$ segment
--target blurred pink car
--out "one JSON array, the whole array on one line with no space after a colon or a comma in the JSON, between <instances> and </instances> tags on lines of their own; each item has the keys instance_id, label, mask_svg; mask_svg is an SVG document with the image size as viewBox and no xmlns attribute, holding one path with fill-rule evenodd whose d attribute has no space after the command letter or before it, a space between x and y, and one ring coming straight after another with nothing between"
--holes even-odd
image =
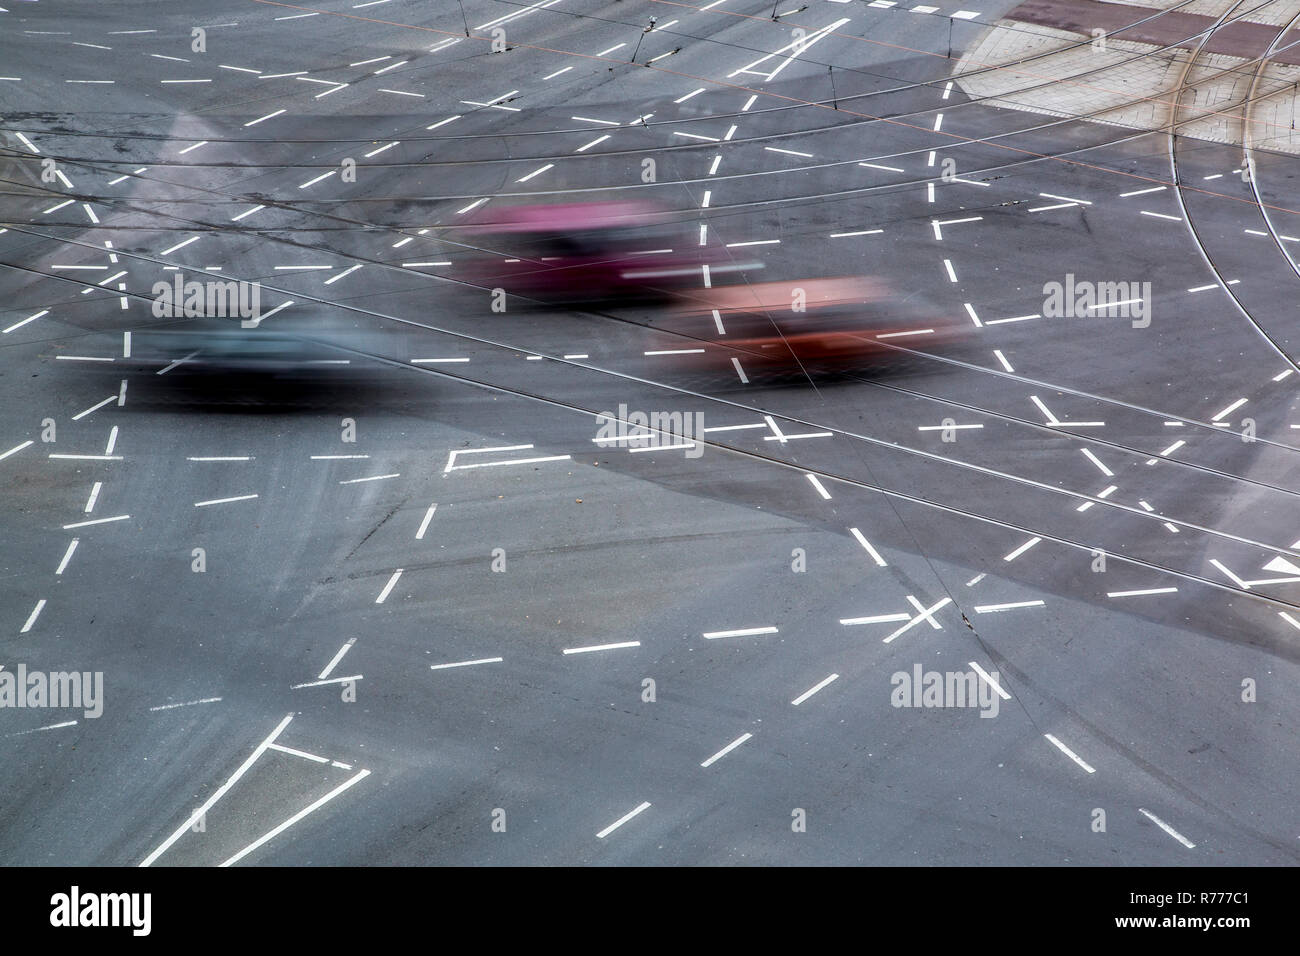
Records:
<instances>
[{"instance_id":1,"label":"blurred pink car","mask_svg":"<svg viewBox=\"0 0 1300 956\"><path fill-rule=\"evenodd\" d=\"M680 224L670 221L657 206L639 200L551 205L516 206L479 219L470 225L468 243L478 248L478 254L458 263L457 276L485 288L502 288L509 294L550 302L598 302L660 300L680 289L701 286L705 256Z\"/></svg>"}]
</instances>

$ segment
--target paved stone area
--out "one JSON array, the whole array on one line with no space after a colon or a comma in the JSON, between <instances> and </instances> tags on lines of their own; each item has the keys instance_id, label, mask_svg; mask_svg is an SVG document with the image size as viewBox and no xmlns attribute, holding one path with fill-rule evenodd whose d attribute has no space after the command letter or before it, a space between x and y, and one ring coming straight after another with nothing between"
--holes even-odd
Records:
<instances>
[{"instance_id":1,"label":"paved stone area","mask_svg":"<svg viewBox=\"0 0 1300 956\"><path fill-rule=\"evenodd\" d=\"M1254 59L1266 50L1280 27L1300 14L1300 0L1236 9L1230 0L1200 0L1135 28L1122 29L1174 4L1149 1L1143 4L1100 3L1093 0L1031 0L992 26L957 65L959 84L967 94L996 106L1148 130L1168 127L1176 89L1199 35L1228 10L1238 21L1218 29L1188 75L1189 91L1183 96L1179 127L1181 134L1220 143L1243 143L1243 110L1255 73ZM1297 89L1300 78L1300 46L1280 53L1262 72L1249 114L1251 148L1300 153L1300 137L1296 135ZM1093 40L1093 29L1105 29L1110 36ZM1300 39L1292 30L1278 47Z\"/></svg>"}]
</instances>

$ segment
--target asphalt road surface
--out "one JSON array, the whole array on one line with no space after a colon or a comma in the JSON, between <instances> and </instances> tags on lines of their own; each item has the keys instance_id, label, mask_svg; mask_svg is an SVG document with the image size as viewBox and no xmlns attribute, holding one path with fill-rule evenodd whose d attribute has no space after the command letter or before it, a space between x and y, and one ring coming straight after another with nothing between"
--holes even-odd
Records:
<instances>
[{"instance_id":1,"label":"asphalt road surface","mask_svg":"<svg viewBox=\"0 0 1300 956\"><path fill-rule=\"evenodd\" d=\"M25 865L660 864L1292 865L1299 857L1300 468L1295 156L1255 152L1246 178L1241 148L971 102L950 77L957 58L1015 2L967 0L929 7L829 0L633 0L86 3L0 0L0 672L102 674L101 709L0 706L0 862ZM458 281L456 264L478 252L460 225L511 200L655 200L739 282L880 276L910 313L964 330L951 348L900 337L890 367L833 376L760 373L714 329L646 304L541 307ZM260 282L263 332L331 331L289 379L203 372L212 341L153 311L155 284L175 277ZM678 412L702 427L675 448L601 437L598 414ZM1044 286L1123 282L1130 311L1051 314ZM967 677L975 699L901 697L898 677L933 671Z\"/></svg>"}]
</instances>

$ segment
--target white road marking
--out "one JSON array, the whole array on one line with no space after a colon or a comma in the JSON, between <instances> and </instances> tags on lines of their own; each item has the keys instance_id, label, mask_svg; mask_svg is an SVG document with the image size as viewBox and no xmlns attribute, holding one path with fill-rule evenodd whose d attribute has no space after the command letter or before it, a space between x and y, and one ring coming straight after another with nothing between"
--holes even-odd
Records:
<instances>
[{"instance_id":1,"label":"white road marking","mask_svg":"<svg viewBox=\"0 0 1300 956\"><path fill-rule=\"evenodd\" d=\"M863 535L857 527L849 528L851 533L872 558L879 567L888 567L887 563L870 543Z\"/></svg>"},{"instance_id":2,"label":"white road marking","mask_svg":"<svg viewBox=\"0 0 1300 956\"><path fill-rule=\"evenodd\" d=\"M1105 476L1112 477L1114 473L1104 464L1098 458L1090 449L1085 448L1080 450Z\"/></svg>"},{"instance_id":3,"label":"white road marking","mask_svg":"<svg viewBox=\"0 0 1300 956\"><path fill-rule=\"evenodd\" d=\"M62 575L69 563L79 543L79 538L74 538L69 544L67 549L55 572L56 575Z\"/></svg>"},{"instance_id":4,"label":"white road marking","mask_svg":"<svg viewBox=\"0 0 1300 956\"><path fill-rule=\"evenodd\" d=\"M538 10L547 8L559 2L559 0L539 0L518 11L507 14L474 27L474 31L481 31L520 18L530 15Z\"/></svg>"},{"instance_id":5,"label":"white road marking","mask_svg":"<svg viewBox=\"0 0 1300 956\"><path fill-rule=\"evenodd\" d=\"M993 325L1017 322L1037 319L1042 317L1041 314L1037 313L991 320L986 320L984 325Z\"/></svg>"},{"instance_id":6,"label":"white road marking","mask_svg":"<svg viewBox=\"0 0 1300 956\"><path fill-rule=\"evenodd\" d=\"M943 238L942 231L942 227L946 225L959 224L978 221L982 221L982 216L948 220L932 220L931 224L934 234L934 238L941 241Z\"/></svg>"},{"instance_id":7,"label":"white road marking","mask_svg":"<svg viewBox=\"0 0 1300 956\"><path fill-rule=\"evenodd\" d=\"M1007 692L976 662L973 661L968 664L1003 700L1007 700L1011 699L1011 695Z\"/></svg>"},{"instance_id":8,"label":"white road marking","mask_svg":"<svg viewBox=\"0 0 1300 956\"><path fill-rule=\"evenodd\" d=\"M237 496L219 499L206 500L194 503L194 507L201 507L219 504L230 503L258 498L258 494L248 494L250 495Z\"/></svg>"},{"instance_id":9,"label":"white road marking","mask_svg":"<svg viewBox=\"0 0 1300 956\"><path fill-rule=\"evenodd\" d=\"M455 668L469 666L491 663L503 662L503 657L493 657L487 658L448 663L430 665L430 669L434 670Z\"/></svg>"},{"instance_id":10,"label":"white road marking","mask_svg":"<svg viewBox=\"0 0 1300 956\"><path fill-rule=\"evenodd\" d=\"M978 606L973 607L976 613L994 613L1012 609L1021 608L1045 606L1045 602L1041 600L1036 600L1032 601L1020 602Z\"/></svg>"},{"instance_id":11,"label":"white road marking","mask_svg":"<svg viewBox=\"0 0 1300 956\"><path fill-rule=\"evenodd\" d=\"M1139 808L1139 812L1143 814L1167 833L1189 849L1195 848L1195 845L1173 828L1161 820L1149 811L1143 808Z\"/></svg>"},{"instance_id":12,"label":"white road marking","mask_svg":"<svg viewBox=\"0 0 1300 956\"><path fill-rule=\"evenodd\" d=\"M297 188L304 189L322 181L336 174L338 170L332 170L325 173L299 185Z\"/></svg>"},{"instance_id":13,"label":"white road marking","mask_svg":"<svg viewBox=\"0 0 1300 956\"><path fill-rule=\"evenodd\" d=\"M71 420L77 421L86 416L91 414L95 411L116 400L117 396L113 395L93 406L73 416Z\"/></svg>"},{"instance_id":14,"label":"white road marking","mask_svg":"<svg viewBox=\"0 0 1300 956\"><path fill-rule=\"evenodd\" d=\"M193 236L159 253L159 255L165 256L179 249L199 240L200 236Z\"/></svg>"},{"instance_id":15,"label":"white road marking","mask_svg":"<svg viewBox=\"0 0 1300 956\"><path fill-rule=\"evenodd\" d=\"M1213 565L1238 585L1244 589L1249 590L1251 585L1239 577L1224 565L1218 559L1209 559L1209 563Z\"/></svg>"},{"instance_id":16,"label":"white road marking","mask_svg":"<svg viewBox=\"0 0 1300 956\"><path fill-rule=\"evenodd\" d=\"M188 830L237 782L276 739L293 718L295 714L291 713L284 717L268 737L259 744L250 755L221 787L206 801L139 865L143 868L150 866Z\"/></svg>"},{"instance_id":17,"label":"white road marking","mask_svg":"<svg viewBox=\"0 0 1300 956\"><path fill-rule=\"evenodd\" d=\"M436 511L437 505L435 502L428 509L415 536L416 540L422 540L425 533Z\"/></svg>"},{"instance_id":18,"label":"white road marking","mask_svg":"<svg viewBox=\"0 0 1300 956\"><path fill-rule=\"evenodd\" d=\"M102 488L102 481L97 481L93 484L91 492L83 510L87 514L92 513L95 504Z\"/></svg>"},{"instance_id":19,"label":"white road marking","mask_svg":"<svg viewBox=\"0 0 1300 956\"><path fill-rule=\"evenodd\" d=\"M26 633L30 631L47 602L43 598L38 600L22 628L20 633Z\"/></svg>"},{"instance_id":20,"label":"white road marking","mask_svg":"<svg viewBox=\"0 0 1300 956\"><path fill-rule=\"evenodd\" d=\"M329 763L329 758L319 756L300 750L273 743L268 749L309 760L318 763Z\"/></svg>"},{"instance_id":21,"label":"white road marking","mask_svg":"<svg viewBox=\"0 0 1300 956\"><path fill-rule=\"evenodd\" d=\"M49 310L42 310L4 329L2 334L7 334L37 319L49 314Z\"/></svg>"},{"instance_id":22,"label":"white road marking","mask_svg":"<svg viewBox=\"0 0 1300 956\"><path fill-rule=\"evenodd\" d=\"M404 569L398 568L393 574L375 601L376 604L382 604L386 599L402 574Z\"/></svg>"},{"instance_id":23,"label":"white road marking","mask_svg":"<svg viewBox=\"0 0 1300 956\"><path fill-rule=\"evenodd\" d=\"M879 623L885 623L911 620L911 615L907 613L895 613L888 614L846 619L840 619L839 624L846 626L852 626Z\"/></svg>"},{"instance_id":24,"label":"white road marking","mask_svg":"<svg viewBox=\"0 0 1300 956\"><path fill-rule=\"evenodd\" d=\"M838 674L834 673L829 676L790 702L793 706L798 706L838 678Z\"/></svg>"},{"instance_id":25,"label":"white road marking","mask_svg":"<svg viewBox=\"0 0 1300 956\"><path fill-rule=\"evenodd\" d=\"M1006 562L1013 561L1022 554L1042 541L1041 537L1033 537L1002 558Z\"/></svg>"},{"instance_id":26,"label":"white road marking","mask_svg":"<svg viewBox=\"0 0 1300 956\"><path fill-rule=\"evenodd\" d=\"M1083 760L1061 741L1053 735L1045 732L1044 737L1089 774L1095 773L1095 769Z\"/></svg>"},{"instance_id":27,"label":"white road marking","mask_svg":"<svg viewBox=\"0 0 1300 956\"><path fill-rule=\"evenodd\" d=\"M526 182L546 171L554 167L554 164L546 164L536 170L516 180L516 183L521 183Z\"/></svg>"},{"instance_id":28,"label":"white road marking","mask_svg":"<svg viewBox=\"0 0 1300 956\"><path fill-rule=\"evenodd\" d=\"M370 774L369 770L363 769L348 780L291 817L269 832L222 863L220 867L231 866L331 800L340 795L355 784Z\"/></svg>"},{"instance_id":29,"label":"white road marking","mask_svg":"<svg viewBox=\"0 0 1300 956\"><path fill-rule=\"evenodd\" d=\"M643 802L631 811L623 816L607 827L596 834L597 839L604 838L651 806L650 802Z\"/></svg>"},{"instance_id":30,"label":"white road marking","mask_svg":"<svg viewBox=\"0 0 1300 956\"><path fill-rule=\"evenodd\" d=\"M314 681L295 685L291 685L290 689L298 689L337 684L347 683L364 679L363 675L358 674L344 677L340 677Z\"/></svg>"},{"instance_id":31,"label":"white road marking","mask_svg":"<svg viewBox=\"0 0 1300 956\"><path fill-rule=\"evenodd\" d=\"M365 477L346 480L340 480L339 483L343 485L355 483L360 483L399 477L401 473L394 473L382 475Z\"/></svg>"},{"instance_id":32,"label":"white road marking","mask_svg":"<svg viewBox=\"0 0 1300 956\"><path fill-rule=\"evenodd\" d=\"M1218 422L1237 409L1248 402L1248 398L1240 398L1223 409L1211 418L1211 422Z\"/></svg>"},{"instance_id":33,"label":"white road marking","mask_svg":"<svg viewBox=\"0 0 1300 956\"><path fill-rule=\"evenodd\" d=\"M824 500L831 500L831 495L825 488L817 476L812 474L807 474L806 476L810 482L819 493Z\"/></svg>"},{"instance_id":34,"label":"white road marking","mask_svg":"<svg viewBox=\"0 0 1300 956\"><path fill-rule=\"evenodd\" d=\"M807 51L816 43L844 25L850 22L849 18L842 18L799 39L795 40L772 53L766 55L727 75L728 80L742 73L751 73L763 77L765 82L770 82L795 59ZM751 69L786 52L792 51L774 70L765 74Z\"/></svg>"},{"instance_id":35,"label":"white road marking","mask_svg":"<svg viewBox=\"0 0 1300 956\"><path fill-rule=\"evenodd\" d=\"M1109 497L1119 487L1114 485L1110 485L1098 493L1096 497L1103 500ZM1086 501L1075 509L1078 512L1083 512L1091 508L1095 502L1092 501Z\"/></svg>"},{"instance_id":36,"label":"white road marking","mask_svg":"<svg viewBox=\"0 0 1300 956\"><path fill-rule=\"evenodd\" d=\"M538 457L521 459L516 459L451 466L449 458L448 468L443 469L445 474L453 470L463 470L476 468L535 463L563 460L570 460L572 456L567 455ZM458 453L454 451L450 454L454 456ZM471 450L465 450L460 453L466 453Z\"/></svg>"},{"instance_id":37,"label":"white road marking","mask_svg":"<svg viewBox=\"0 0 1300 956\"><path fill-rule=\"evenodd\" d=\"M77 720L72 720L44 726L6 735L6 737L14 737L47 730L58 729L73 726L77 724Z\"/></svg>"},{"instance_id":38,"label":"white road marking","mask_svg":"<svg viewBox=\"0 0 1300 956\"><path fill-rule=\"evenodd\" d=\"M566 655L595 652L618 649L640 647L641 645L639 641L614 643L599 645L594 645L563 649L562 653Z\"/></svg>"},{"instance_id":39,"label":"white road marking","mask_svg":"<svg viewBox=\"0 0 1300 956\"><path fill-rule=\"evenodd\" d=\"M778 628L772 626L754 628L709 632L705 632L701 635L706 639L710 640L726 638L762 635L775 633L779 633Z\"/></svg>"},{"instance_id":40,"label":"white road marking","mask_svg":"<svg viewBox=\"0 0 1300 956\"><path fill-rule=\"evenodd\" d=\"M221 702L224 699L220 697L214 697L184 702L150 707L149 712L157 712L184 707L217 702Z\"/></svg>"},{"instance_id":41,"label":"white road marking","mask_svg":"<svg viewBox=\"0 0 1300 956\"><path fill-rule=\"evenodd\" d=\"M1112 598L1151 595L1155 594L1174 593L1178 592L1178 587L1167 587L1163 588L1110 592L1107 593L1107 597Z\"/></svg>"},{"instance_id":42,"label":"white road marking","mask_svg":"<svg viewBox=\"0 0 1300 956\"><path fill-rule=\"evenodd\" d=\"M752 737L752 734L747 732L707 759L699 765L703 768L707 768L724 756L744 743Z\"/></svg>"},{"instance_id":43,"label":"white road marking","mask_svg":"<svg viewBox=\"0 0 1300 956\"><path fill-rule=\"evenodd\" d=\"M348 651L357 642L354 636L345 643L318 676L318 680L326 680Z\"/></svg>"},{"instance_id":44,"label":"white road marking","mask_svg":"<svg viewBox=\"0 0 1300 956\"><path fill-rule=\"evenodd\" d=\"M883 643L891 643L898 637L922 621L927 621L934 629L941 629L941 625L933 618L933 614L953 601L950 597L945 597L930 608L926 609L911 595L907 595L908 599L919 611L917 616L882 640Z\"/></svg>"},{"instance_id":45,"label":"white road marking","mask_svg":"<svg viewBox=\"0 0 1300 956\"><path fill-rule=\"evenodd\" d=\"M287 112L287 109L281 109L244 124L244 127L250 127L258 124ZM267 79L272 77L263 77Z\"/></svg>"},{"instance_id":46,"label":"white road marking","mask_svg":"<svg viewBox=\"0 0 1300 956\"><path fill-rule=\"evenodd\" d=\"M94 525L114 522L122 520L127 520L131 517L128 515L115 516L115 517L95 519L67 524L62 526L62 530L69 530Z\"/></svg>"}]
</instances>

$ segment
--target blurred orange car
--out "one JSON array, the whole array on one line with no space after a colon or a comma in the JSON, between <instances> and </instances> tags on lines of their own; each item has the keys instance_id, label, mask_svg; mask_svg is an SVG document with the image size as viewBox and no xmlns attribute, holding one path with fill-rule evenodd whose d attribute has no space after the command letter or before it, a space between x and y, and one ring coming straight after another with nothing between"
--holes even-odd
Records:
<instances>
[{"instance_id":1,"label":"blurred orange car","mask_svg":"<svg viewBox=\"0 0 1300 956\"><path fill-rule=\"evenodd\" d=\"M883 280L858 276L728 285L678 294L675 312L688 320L675 330L705 338L725 348L711 348L693 358L713 364L735 357L746 367L814 367L822 372L891 365L908 354L890 346L925 349L957 340L965 327L946 320L930 318L895 294Z\"/></svg>"}]
</instances>

